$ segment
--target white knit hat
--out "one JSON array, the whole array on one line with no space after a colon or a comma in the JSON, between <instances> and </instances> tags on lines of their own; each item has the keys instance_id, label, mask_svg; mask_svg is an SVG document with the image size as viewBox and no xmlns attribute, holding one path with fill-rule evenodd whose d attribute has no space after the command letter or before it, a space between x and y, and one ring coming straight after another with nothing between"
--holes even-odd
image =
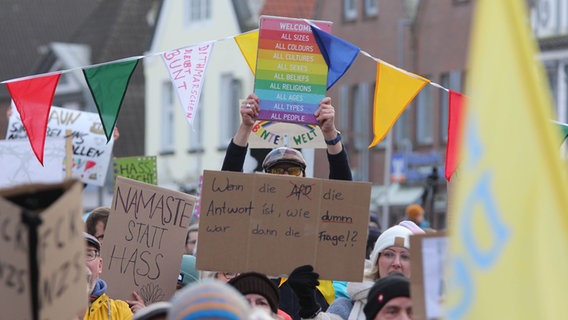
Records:
<instances>
[{"instance_id":1,"label":"white knit hat","mask_svg":"<svg viewBox=\"0 0 568 320\"><path fill-rule=\"evenodd\" d=\"M371 270L368 272L373 280L378 279L378 269L376 266L379 255L383 250L389 247L403 247L410 250L410 245L409 238L411 234L424 233L417 225L410 221L404 221L403 223L394 226L384 231L379 237L375 243L373 251L370 255L370 259L372 266Z\"/></svg>"}]
</instances>

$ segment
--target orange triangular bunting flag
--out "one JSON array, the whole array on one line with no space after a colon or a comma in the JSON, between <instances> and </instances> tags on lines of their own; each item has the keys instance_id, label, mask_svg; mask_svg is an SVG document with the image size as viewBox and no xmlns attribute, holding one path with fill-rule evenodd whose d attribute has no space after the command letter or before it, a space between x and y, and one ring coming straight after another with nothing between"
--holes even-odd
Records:
<instances>
[{"instance_id":1,"label":"orange triangular bunting flag","mask_svg":"<svg viewBox=\"0 0 568 320\"><path fill-rule=\"evenodd\" d=\"M385 64L378 63L377 68L376 83L374 99L373 120L373 128L374 138L369 148L373 147L383 139L407 106L429 81L428 79L397 69Z\"/></svg>"},{"instance_id":2,"label":"orange triangular bunting flag","mask_svg":"<svg viewBox=\"0 0 568 320\"><path fill-rule=\"evenodd\" d=\"M43 165L43 161L44 149L48 120L55 91L61 74L57 73L39 77L27 78L24 80L15 81L5 83L8 89L11 97L19 113L24 126L33 151L40 163Z\"/></svg>"}]
</instances>

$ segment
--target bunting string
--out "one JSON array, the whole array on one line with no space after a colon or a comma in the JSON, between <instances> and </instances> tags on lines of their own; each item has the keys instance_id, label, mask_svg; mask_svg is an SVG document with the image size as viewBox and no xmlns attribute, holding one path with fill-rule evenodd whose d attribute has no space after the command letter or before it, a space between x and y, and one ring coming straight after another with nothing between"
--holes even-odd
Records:
<instances>
[{"instance_id":1,"label":"bunting string","mask_svg":"<svg viewBox=\"0 0 568 320\"><path fill-rule=\"evenodd\" d=\"M66 69L44 73L9 79L0 82L0 84L25 80L31 79L36 77L67 73L77 71L82 71L83 69L96 67L123 62L142 59L156 56L160 56L165 53L170 51L177 50L181 50L187 46L174 49L151 53L144 55L133 56L91 65L82 66L69 69ZM194 44L189 46L200 45L198 44L209 42L220 42L233 39L238 36L256 32L259 30L255 29L246 32L225 37L215 40L206 41L199 43Z\"/></svg>"},{"instance_id":2,"label":"bunting string","mask_svg":"<svg viewBox=\"0 0 568 320\"><path fill-rule=\"evenodd\" d=\"M94 99L108 140L110 140L127 86L138 60L149 57L161 56L170 73L170 77L175 87L187 121L192 125L197 107L209 56L215 43L230 40L235 41L254 76L255 73L259 29L256 29L214 40L205 41L175 49L124 58L112 61L68 69L5 80L0 83L6 84L18 111L21 115L33 150L40 163L43 161L43 150L45 139L45 130L55 88L61 74L82 70ZM328 67L327 89L334 85L345 73L359 54L373 60L377 63L376 85L375 89L373 115L373 130L374 138L369 148L379 143L389 131L410 103L427 83L449 93L448 109L449 113L448 143L446 153L446 177L449 181L458 165L457 152L459 148L457 134L461 126L463 109L466 103L466 97L439 84L380 59L342 39L324 31L309 20L304 20L311 28L313 34ZM178 54L188 61L194 60L196 65L189 63L193 76L191 80L193 88L198 94L188 94L189 79L185 78L184 66L177 63Z\"/></svg>"},{"instance_id":3,"label":"bunting string","mask_svg":"<svg viewBox=\"0 0 568 320\"><path fill-rule=\"evenodd\" d=\"M361 50L360 53L361 54L368 57L377 62L382 64L387 65L392 68L408 75L414 78L418 79L419 78L415 74L395 66L381 59L375 57L363 50ZM429 84L433 86L446 91L447 92L451 91L450 90L437 83L430 81Z\"/></svg>"},{"instance_id":4,"label":"bunting string","mask_svg":"<svg viewBox=\"0 0 568 320\"><path fill-rule=\"evenodd\" d=\"M50 72L9 79L0 82L0 84L30 79L35 77L52 75L57 74L62 74L76 71L80 71L86 68L90 68L128 61L142 59L156 56L160 56L167 52L175 50L180 50L189 46L193 46L208 42L220 42L234 39L234 38L248 34L254 33L259 31L259 29L254 29L249 31L224 37L219 39L206 41L168 50L141 55L123 58L116 60L78 67ZM390 67L408 75L412 77L416 77L416 75L403 69L389 63L370 54L366 51L360 49L360 54L369 58L379 63L387 65ZM429 81L429 84L433 86L446 91L449 92L450 90L437 83ZM317 26L313 25L314 26L319 29Z\"/></svg>"}]
</instances>

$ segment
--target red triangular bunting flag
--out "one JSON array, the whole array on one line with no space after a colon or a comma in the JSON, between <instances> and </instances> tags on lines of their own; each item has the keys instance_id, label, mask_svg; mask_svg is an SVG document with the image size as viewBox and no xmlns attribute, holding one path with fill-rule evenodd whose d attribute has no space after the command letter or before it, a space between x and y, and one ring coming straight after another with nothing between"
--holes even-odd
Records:
<instances>
[{"instance_id":1,"label":"red triangular bunting flag","mask_svg":"<svg viewBox=\"0 0 568 320\"><path fill-rule=\"evenodd\" d=\"M459 159L458 158L460 135L460 131L463 125L463 121L462 117L465 113L465 96L458 92L450 90L449 93L449 99L448 134L448 138L446 152L445 176L447 181L449 181L457 167Z\"/></svg>"},{"instance_id":2,"label":"red triangular bunting flag","mask_svg":"<svg viewBox=\"0 0 568 320\"><path fill-rule=\"evenodd\" d=\"M8 82L6 84L12 99L20 115L33 151L39 161L43 165L44 146L49 115L55 91L61 74L57 73L44 76L29 78L20 81Z\"/></svg>"}]
</instances>

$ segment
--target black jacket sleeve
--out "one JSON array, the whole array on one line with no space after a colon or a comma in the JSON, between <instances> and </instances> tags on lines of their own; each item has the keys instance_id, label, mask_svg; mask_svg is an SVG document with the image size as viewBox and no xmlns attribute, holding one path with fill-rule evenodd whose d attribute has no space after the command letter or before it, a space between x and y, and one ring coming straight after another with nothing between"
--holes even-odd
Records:
<instances>
[{"instance_id":1,"label":"black jacket sleeve","mask_svg":"<svg viewBox=\"0 0 568 320\"><path fill-rule=\"evenodd\" d=\"M327 154L329 165L330 171L329 175L329 179L340 180L345 180L352 181L352 175L349 163L348 155L346 151L344 144L341 152L335 155Z\"/></svg>"},{"instance_id":2,"label":"black jacket sleeve","mask_svg":"<svg viewBox=\"0 0 568 320\"><path fill-rule=\"evenodd\" d=\"M226 152L221 171L226 171L243 172L243 167L247 151L247 147L242 147L237 145L231 140Z\"/></svg>"}]
</instances>

